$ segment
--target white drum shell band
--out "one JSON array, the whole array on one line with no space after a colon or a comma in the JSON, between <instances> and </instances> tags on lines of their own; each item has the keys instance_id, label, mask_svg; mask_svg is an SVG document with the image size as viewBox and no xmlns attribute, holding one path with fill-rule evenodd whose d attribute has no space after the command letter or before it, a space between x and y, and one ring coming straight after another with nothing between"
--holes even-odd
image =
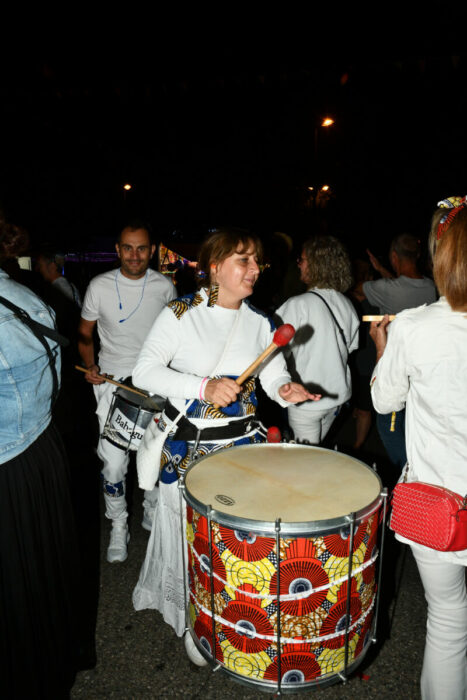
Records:
<instances>
[{"instance_id":1,"label":"white drum shell band","mask_svg":"<svg viewBox=\"0 0 467 700\"><path fill-rule=\"evenodd\" d=\"M333 588L340 585L349 579L348 573L323 585L300 593L292 594L280 594L280 602L296 601L305 599L316 593ZM378 549L371 558L357 567L352 567L352 578L357 575L376 562L379 555ZM214 571L206 575L211 575L220 582L228 589L245 596L245 592L226 581ZM248 597L274 602L277 598L277 593L273 593L265 594L248 592ZM203 565L202 559L192 546L191 550L201 566Z\"/></svg>"},{"instance_id":2,"label":"white drum shell band","mask_svg":"<svg viewBox=\"0 0 467 700\"><path fill-rule=\"evenodd\" d=\"M365 620L369 613L372 611L375 604L376 594L373 596L370 604L363 614L351 625L341 631L317 637L297 639L296 638L280 637L280 644L293 644L298 645L311 644L315 645L335 638L342 637L348 632L350 632ZM195 606L210 618L212 618L212 612L200 603L190 591L190 596L193 600ZM265 635L258 633L254 633L253 638L261 639L272 642L270 644L277 644L278 639L277 635ZM237 625L227 620L216 614L214 616L214 621L223 625L227 626L235 630Z\"/></svg>"}]
</instances>

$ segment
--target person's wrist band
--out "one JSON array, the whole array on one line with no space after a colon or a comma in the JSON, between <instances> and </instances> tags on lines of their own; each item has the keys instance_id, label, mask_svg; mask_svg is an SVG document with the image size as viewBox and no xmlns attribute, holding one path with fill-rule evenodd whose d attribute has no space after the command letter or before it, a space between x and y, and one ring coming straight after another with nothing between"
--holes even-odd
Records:
<instances>
[{"instance_id":1,"label":"person's wrist band","mask_svg":"<svg viewBox=\"0 0 467 700\"><path fill-rule=\"evenodd\" d=\"M204 400L205 397L204 394L206 383L207 383L209 378L208 377L204 377L202 381L200 387L199 394L199 398L200 400Z\"/></svg>"}]
</instances>

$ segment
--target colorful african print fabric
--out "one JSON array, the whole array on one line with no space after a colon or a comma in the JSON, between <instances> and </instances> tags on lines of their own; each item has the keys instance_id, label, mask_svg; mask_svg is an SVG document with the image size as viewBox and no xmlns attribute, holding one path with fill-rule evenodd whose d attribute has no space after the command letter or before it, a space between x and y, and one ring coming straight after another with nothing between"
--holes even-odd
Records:
<instances>
[{"instance_id":1,"label":"colorful african print fabric","mask_svg":"<svg viewBox=\"0 0 467 700\"><path fill-rule=\"evenodd\" d=\"M442 208L447 210L446 214L443 215L438 225L437 236L438 241L442 237L454 219L461 210L467 206L467 196L462 197L452 196L438 202L438 207Z\"/></svg>"},{"instance_id":2,"label":"colorful african print fabric","mask_svg":"<svg viewBox=\"0 0 467 700\"><path fill-rule=\"evenodd\" d=\"M182 317L184 313L190 309L195 308L203 301L203 297L198 293L194 294L190 294L176 299L168 304L168 306L179 320Z\"/></svg>"},{"instance_id":3,"label":"colorful african print fabric","mask_svg":"<svg viewBox=\"0 0 467 700\"><path fill-rule=\"evenodd\" d=\"M350 533L348 528L319 537L280 539L280 552L278 557L275 537L258 536L253 533L236 530L212 522L212 558L210 554L208 524L205 517L189 506L187 512L187 535L189 554L190 615L194 633L207 652L232 673L266 683L277 684L279 670L277 597L280 593L280 608L281 682L289 684L320 680L341 672L345 664L345 633L348 632L348 664L355 661L365 652L370 641L376 590L375 577L375 562L377 555L378 512L360 522L354 534L349 614L347 609ZM215 616L215 650L213 646L212 612ZM214 611L211 602L211 570L214 592Z\"/></svg>"}]
</instances>

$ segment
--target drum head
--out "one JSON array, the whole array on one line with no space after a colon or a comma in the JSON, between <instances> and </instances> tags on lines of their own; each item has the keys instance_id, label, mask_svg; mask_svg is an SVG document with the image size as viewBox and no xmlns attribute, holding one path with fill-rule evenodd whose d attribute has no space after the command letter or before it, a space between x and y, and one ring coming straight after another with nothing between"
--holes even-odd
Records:
<instances>
[{"instance_id":1,"label":"drum head","mask_svg":"<svg viewBox=\"0 0 467 700\"><path fill-rule=\"evenodd\" d=\"M373 470L358 460L338 452L321 448L289 444L257 444L237 447L219 451L196 462L187 470L185 478L185 500L204 514L209 506L216 511L215 520L230 525L238 524L238 520L249 521L247 526L261 532L254 522L273 523L279 517L284 528L294 524L315 523L309 530L313 532L328 527L332 530L346 522L345 517L354 511L360 516L366 515L378 506L381 499L381 482Z\"/></svg>"}]
</instances>

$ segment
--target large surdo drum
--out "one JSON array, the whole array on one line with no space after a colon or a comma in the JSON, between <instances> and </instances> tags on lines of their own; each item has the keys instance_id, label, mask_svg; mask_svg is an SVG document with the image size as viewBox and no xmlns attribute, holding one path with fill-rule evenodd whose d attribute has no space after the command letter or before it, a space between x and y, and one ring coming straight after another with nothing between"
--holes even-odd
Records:
<instances>
[{"instance_id":1,"label":"large surdo drum","mask_svg":"<svg viewBox=\"0 0 467 700\"><path fill-rule=\"evenodd\" d=\"M357 460L334 451L292 444L260 444L219 451L194 463L186 472L183 493L187 506L188 591L187 600L188 625L196 646L206 659L219 665L235 679L268 691L295 692L316 685L330 684L344 679L361 661L374 635L374 614L377 598L375 575L379 513L383 500L380 480L373 470Z\"/></svg>"}]
</instances>

